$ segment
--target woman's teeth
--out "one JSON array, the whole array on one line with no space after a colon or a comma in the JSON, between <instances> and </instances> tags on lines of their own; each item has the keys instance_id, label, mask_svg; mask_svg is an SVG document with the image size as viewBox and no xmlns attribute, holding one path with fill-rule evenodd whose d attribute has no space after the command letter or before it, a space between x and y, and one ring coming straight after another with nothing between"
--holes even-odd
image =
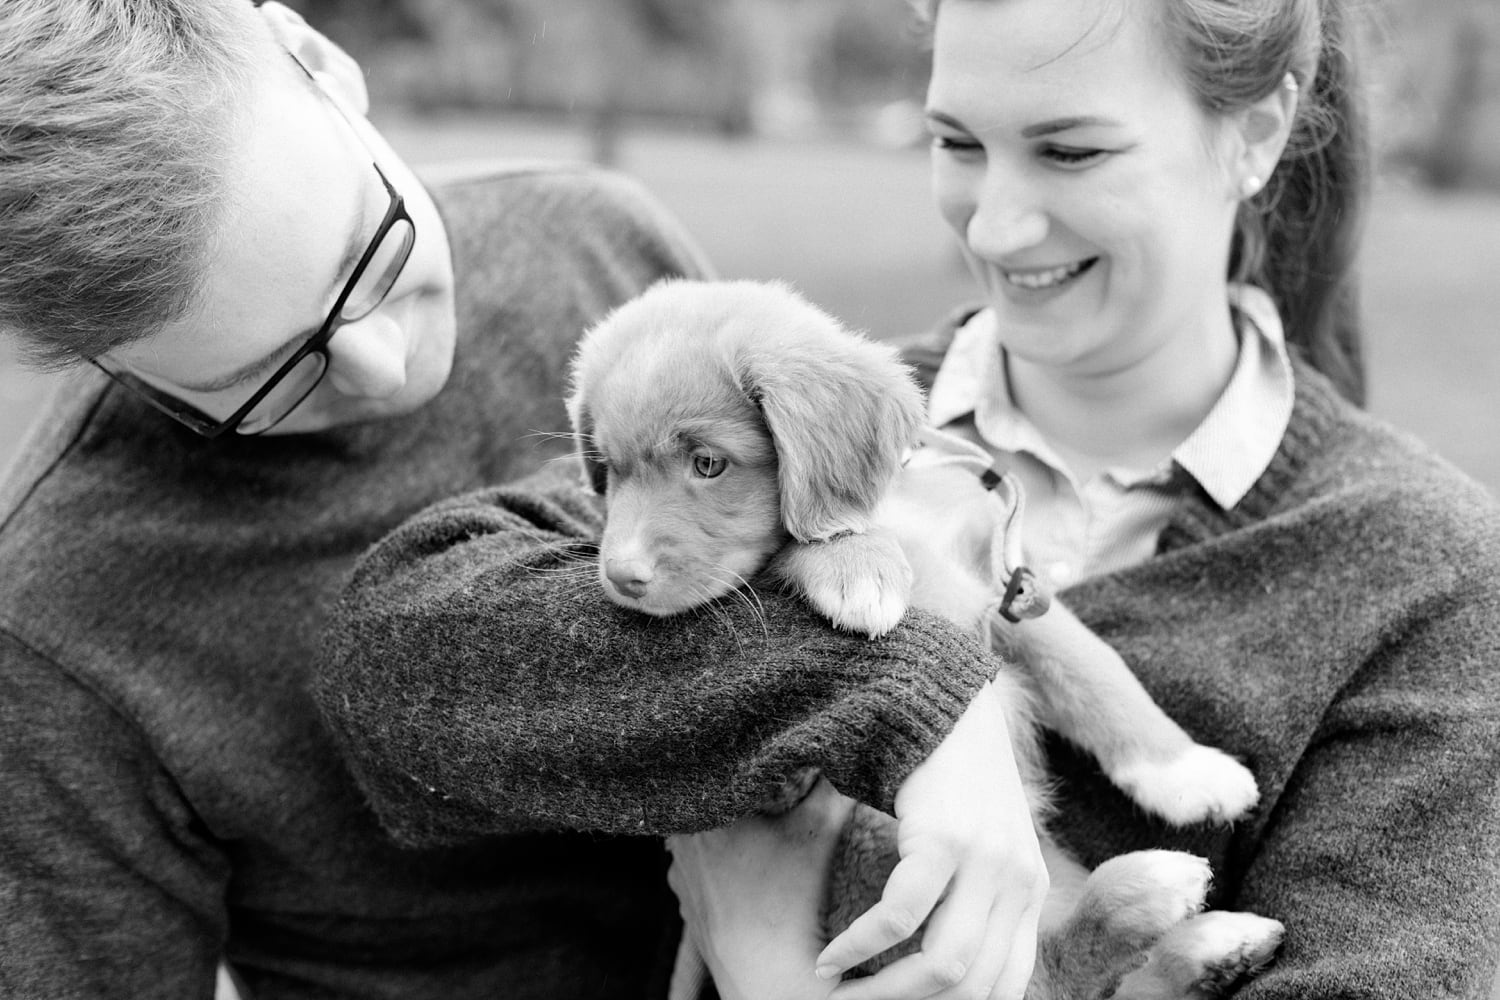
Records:
<instances>
[{"instance_id":1,"label":"woman's teeth","mask_svg":"<svg viewBox=\"0 0 1500 1000\"><path fill-rule=\"evenodd\" d=\"M1038 290L1054 287L1080 274L1090 266L1095 259L1091 259L1043 271L1001 271L1009 283L1027 289Z\"/></svg>"}]
</instances>

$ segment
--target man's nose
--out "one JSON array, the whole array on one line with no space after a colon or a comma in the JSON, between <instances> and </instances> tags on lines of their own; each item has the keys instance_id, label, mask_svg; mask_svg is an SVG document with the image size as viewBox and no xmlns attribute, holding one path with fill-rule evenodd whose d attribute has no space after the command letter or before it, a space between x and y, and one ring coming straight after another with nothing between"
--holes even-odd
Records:
<instances>
[{"instance_id":1,"label":"man's nose","mask_svg":"<svg viewBox=\"0 0 1500 1000\"><path fill-rule=\"evenodd\" d=\"M407 377L405 333L399 323L380 309L369 316L341 327L329 341L328 352L330 362L328 376L337 391L347 396L380 399L392 397L404 387Z\"/></svg>"}]
</instances>

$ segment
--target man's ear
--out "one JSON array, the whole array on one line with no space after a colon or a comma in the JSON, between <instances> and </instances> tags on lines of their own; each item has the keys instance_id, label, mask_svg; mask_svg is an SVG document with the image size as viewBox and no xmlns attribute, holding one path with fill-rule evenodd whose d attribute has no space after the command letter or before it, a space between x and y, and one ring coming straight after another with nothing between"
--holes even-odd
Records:
<instances>
[{"instance_id":1,"label":"man's ear","mask_svg":"<svg viewBox=\"0 0 1500 1000\"><path fill-rule=\"evenodd\" d=\"M363 72L357 62L329 38L309 25L299 14L275 0L267 0L259 8L277 42L289 51L318 81L324 88L332 92L350 109L362 115L368 115L369 99Z\"/></svg>"},{"instance_id":2,"label":"man's ear","mask_svg":"<svg viewBox=\"0 0 1500 1000\"><path fill-rule=\"evenodd\" d=\"M1232 172L1234 182L1241 196L1255 191L1245 186L1246 181L1252 181L1255 190L1269 179L1276 167L1291 133L1298 107L1299 89L1290 72L1278 87L1269 94L1233 115L1232 122L1238 141Z\"/></svg>"}]
</instances>

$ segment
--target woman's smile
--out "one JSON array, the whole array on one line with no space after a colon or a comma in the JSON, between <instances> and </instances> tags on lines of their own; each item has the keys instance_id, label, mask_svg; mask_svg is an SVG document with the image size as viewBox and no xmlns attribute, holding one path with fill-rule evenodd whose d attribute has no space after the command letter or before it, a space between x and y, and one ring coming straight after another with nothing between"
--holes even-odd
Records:
<instances>
[{"instance_id":1,"label":"woman's smile","mask_svg":"<svg viewBox=\"0 0 1500 1000\"><path fill-rule=\"evenodd\" d=\"M1015 288L1032 292L1053 291L1070 285L1098 262L1099 257L1092 257L1053 267L1012 268L1000 267L996 268L1007 284Z\"/></svg>"}]
</instances>

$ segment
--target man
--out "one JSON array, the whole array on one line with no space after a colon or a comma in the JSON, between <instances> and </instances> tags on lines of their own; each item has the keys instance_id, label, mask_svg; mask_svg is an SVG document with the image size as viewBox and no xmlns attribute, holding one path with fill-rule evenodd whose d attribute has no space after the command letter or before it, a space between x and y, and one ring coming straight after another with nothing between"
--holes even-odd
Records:
<instances>
[{"instance_id":1,"label":"man","mask_svg":"<svg viewBox=\"0 0 1500 1000\"><path fill-rule=\"evenodd\" d=\"M530 473L561 450L551 433L564 429L562 374L578 333L662 275L702 273L697 250L634 185L586 168L514 169L428 193L364 119L366 97L357 65L284 6L229 0L30 0L0 7L0 331L40 365L83 369L46 412L0 495L0 996L209 997L221 961L252 997L629 997L660 994L678 931L661 841L519 812L485 835L390 839L368 809L307 692L323 621L357 555L413 513L441 498ZM959 663L909 651L904 673L940 676L943 695L870 785L890 789L941 740L993 669L972 640L949 637ZM848 676L824 662L818 676L881 688L898 704L904 688L867 667ZM720 821L748 811L784 774L741 788ZM689 748L700 735L690 714L656 723ZM952 812L971 786L949 780L925 798ZM776 633L788 649L817 624L805 614ZM821 628L823 648L848 651L857 643ZM559 721L584 731L608 722L607 713ZM573 785L567 772L539 774L565 797ZM695 829L660 818L642 833Z\"/></svg>"},{"instance_id":2,"label":"man","mask_svg":"<svg viewBox=\"0 0 1500 1000\"><path fill-rule=\"evenodd\" d=\"M405 852L388 843L337 759L304 689L324 609L356 554L412 511L446 494L532 470L559 449L533 432L564 428L562 376L574 337L613 306L663 275L701 271L697 250L633 185L586 168L503 172L429 194L368 123L360 68L285 6L231 0L33 1L0 7L0 329L43 365L93 362L46 413L0 504L0 996L204 997L225 953L253 996L361 996L570 995L578 982L642 984L673 907L659 846L646 841L574 843L561 833L447 851ZM554 977L506 989L476 940ZM534 872L527 924L502 919L518 905L515 875Z\"/></svg>"}]
</instances>

